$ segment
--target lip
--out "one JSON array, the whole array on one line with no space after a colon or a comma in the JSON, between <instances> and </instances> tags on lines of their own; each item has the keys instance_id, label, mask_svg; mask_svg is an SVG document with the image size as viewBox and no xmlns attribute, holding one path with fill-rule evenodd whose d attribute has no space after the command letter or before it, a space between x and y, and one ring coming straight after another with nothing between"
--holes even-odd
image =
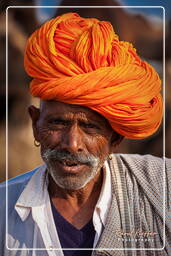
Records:
<instances>
[{"instance_id":1,"label":"lip","mask_svg":"<svg viewBox=\"0 0 171 256\"><path fill-rule=\"evenodd\" d=\"M83 167L84 169L86 165L87 166L86 164L80 164L73 166L68 166L63 164L62 161L59 161L57 162L60 168L61 169L66 173L71 173L75 174L80 172L81 170L82 172Z\"/></svg>"}]
</instances>

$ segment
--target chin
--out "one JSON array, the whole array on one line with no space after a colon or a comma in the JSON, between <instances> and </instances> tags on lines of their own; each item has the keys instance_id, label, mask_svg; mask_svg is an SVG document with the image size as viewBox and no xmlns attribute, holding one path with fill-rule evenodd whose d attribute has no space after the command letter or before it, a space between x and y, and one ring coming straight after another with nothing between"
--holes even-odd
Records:
<instances>
[{"instance_id":1,"label":"chin","mask_svg":"<svg viewBox=\"0 0 171 256\"><path fill-rule=\"evenodd\" d=\"M96 167L97 168L89 168L89 171L85 171L78 174L76 173L66 173L62 175L57 173L57 171L52 168L49 168L48 166L48 171L54 181L60 188L68 190L79 190L83 188L96 176L99 171L100 170Z\"/></svg>"},{"instance_id":2,"label":"chin","mask_svg":"<svg viewBox=\"0 0 171 256\"><path fill-rule=\"evenodd\" d=\"M53 178L56 184L61 188L67 190L73 190L71 191L79 190L85 187L89 181L82 182L81 183L79 179L79 181L75 181L64 178L65 179L55 179Z\"/></svg>"}]
</instances>

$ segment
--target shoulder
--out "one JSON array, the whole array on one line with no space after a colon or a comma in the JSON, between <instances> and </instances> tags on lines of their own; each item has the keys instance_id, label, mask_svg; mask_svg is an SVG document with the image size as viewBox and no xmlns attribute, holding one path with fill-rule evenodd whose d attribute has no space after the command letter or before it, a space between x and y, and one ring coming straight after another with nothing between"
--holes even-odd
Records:
<instances>
[{"instance_id":1,"label":"shoulder","mask_svg":"<svg viewBox=\"0 0 171 256\"><path fill-rule=\"evenodd\" d=\"M123 164L127 167L132 169L133 170L138 167L144 170L150 169L152 168L159 169L164 165L164 161L163 158L157 157L152 155L148 155L130 154L116 154L116 157L117 161Z\"/></svg>"},{"instance_id":2,"label":"shoulder","mask_svg":"<svg viewBox=\"0 0 171 256\"><path fill-rule=\"evenodd\" d=\"M171 167L170 160L171 159L156 157L157 156L148 155L128 154L117 154L116 153L115 158L119 167L123 169L127 172L131 172L130 173L138 178L142 178L143 177L150 182L154 182L153 178L157 178L155 179L162 182L162 176L163 176L165 172L169 171L170 167Z\"/></svg>"},{"instance_id":3,"label":"shoulder","mask_svg":"<svg viewBox=\"0 0 171 256\"><path fill-rule=\"evenodd\" d=\"M15 188L17 187L24 186L22 185L27 184L30 179L33 175L40 167L38 167L30 171L24 173L20 175L10 179L4 182L0 183L0 189L2 190L6 188L7 185L9 189L15 187Z\"/></svg>"},{"instance_id":4,"label":"shoulder","mask_svg":"<svg viewBox=\"0 0 171 256\"><path fill-rule=\"evenodd\" d=\"M165 172L165 161L161 158L150 155L127 154L116 154L113 159L113 171L111 172L115 172L116 168L118 168L118 174L125 183L128 188L129 186L129 189L133 189L136 187L139 191L140 192L149 197L150 200L160 200L161 204L163 202L163 198L165 178L166 177Z\"/></svg>"},{"instance_id":5,"label":"shoulder","mask_svg":"<svg viewBox=\"0 0 171 256\"><path fill-rule=\"evenodd\" d=\"M166 194L166 201L171 202L170 192L171 190L170 179L171 181L171 159L165 158L165 159L150 155L126 154L116 154L113 158L113 166L111 169L114 174L117 165L119 174L125 182L129 188L134 189L135 187L144 195L148 198L155 207L160 205L162 210L163 204L163 199Z\"/></svg>"},{"instance_id":6,"label":"shoulder","mask_svg":"<svg viewBox=\"0 0 171 256\"><path fill-rule=\"evenodd\" d=\"M158 187L159 188L163 189L163 183L164 175L166 168L165 159L150 155L127 154L117 154L116 153L115 158L117 162L118 168L131 177L132 176L134 176L138 183L143 186L146 184Z\"/></svg>"},{"instance_id":7,"label":"shoulder","mask_svg":"<svg viewBox=\"0 0 171 256\"><path fill-rule=\"evenodd\" d=\"M40 168L41 167L38 167L36 168L21 175L20 175L8 180L7 181L0 184L0 199L2 203L2 205L5 205L6 201L6 191L8 194L8 205L14 205L16 201L17 201L20 195L32 177Z\"/></svg>"},{"instance_id":8,"label":"shoulder","mask_svg":"<svg viewBox=\"0 0 171 256\"><path fill-rule=\"evenodd\" d=\"M129 154L117 154L116 153L115 158L119 167L131 172L133 175L142 177L143 176L149 181L154 178L162 182L165 174L167 175L170 174L171 170L171 159L167 158L162 158L151 155L147 155Z\"/></svg>"}]
</instances>

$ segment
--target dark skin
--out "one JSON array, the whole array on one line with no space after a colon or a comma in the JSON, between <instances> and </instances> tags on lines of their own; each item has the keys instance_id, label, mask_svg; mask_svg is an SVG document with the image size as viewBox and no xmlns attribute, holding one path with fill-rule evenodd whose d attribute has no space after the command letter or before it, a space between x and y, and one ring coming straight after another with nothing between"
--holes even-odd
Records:
<instances>
[{"instance_id":1,"label":"dark skin","mask_svg":"<svg viewBox=\"0 0 171 256\"><path fill-rule=\"evenodd\" d=\"M115 152L116 148L123 138L116 133L115 133L106 119L94 111L88 108L55 101L42 101L40 109L33 106L29 106L29 113L32 120L33 130L34 136L36 141L40 142L41 148L41 154L48 149L55 149L64 150L70 153L77 154L82 154L86 155L91 154L99 159L98 172L82 189L72 190L58 186L50 174L49 176L49 186L48 188L50 197L54 205L61 215L74 226L80 230L92 217L95 205L96 205L101 189L103 177L102 167L109 154ZM82 173L90 171L90 166L84 165L79 166L79 168L71 166L72 167L67 167L62 164L57 162L55 166L60 175L64 175L72 174L74 178L80 178Z\"/></svg>"}]
</instances>

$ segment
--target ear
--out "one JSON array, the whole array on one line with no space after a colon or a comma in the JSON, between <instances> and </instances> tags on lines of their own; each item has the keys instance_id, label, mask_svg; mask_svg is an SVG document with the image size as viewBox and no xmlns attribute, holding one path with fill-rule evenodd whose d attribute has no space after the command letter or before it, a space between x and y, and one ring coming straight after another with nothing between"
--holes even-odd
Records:
<instances>
[{"instance_id":1,"label":"ear","mask_svg":"<svg viewBox=\"0 0 171 256\"><path fill-rule=\"evenodd\" d=\"M36 108L36 107L32 105L28 107L28 112L30 117L32 121L33 134L36 141L37 140L39 143L39 134L37 124L38 121L40 116L40 112L39 108Z\"/></svg>"},{"instance_id":2,"label":"ear","mask_svg":"<svg viewBox=\"0 0 171 256\"><path fill-rule=\"evenodd\" d=\"M120 144L124 138L125 137L121 135L114 131L112 135L111 142L111 153L117 152L116 151L116 149Z\"/></svg>"}]
</instances>

